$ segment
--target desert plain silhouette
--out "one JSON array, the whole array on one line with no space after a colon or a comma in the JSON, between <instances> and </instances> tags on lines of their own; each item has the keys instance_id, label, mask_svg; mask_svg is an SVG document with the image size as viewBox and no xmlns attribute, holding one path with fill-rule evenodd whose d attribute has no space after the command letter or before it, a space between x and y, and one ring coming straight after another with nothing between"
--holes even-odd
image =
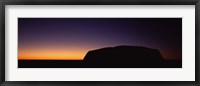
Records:
<instances>
[{"instance_id":1,"label":"desert plain silhouette","mask_svg":"<svg viewBox=\"0 0 200 86\"><path fill-rule=\"evenodd\" d=\"M84 59L85 60L18 60L18 68L181 68L182 66L182 61L180 60L165 60L162 56L159 50L140 46L134 46L120 45L122 46L111 47L107 47L99 49L93 50L88 51L85 56Z\"/></svg>"}]
</instances>

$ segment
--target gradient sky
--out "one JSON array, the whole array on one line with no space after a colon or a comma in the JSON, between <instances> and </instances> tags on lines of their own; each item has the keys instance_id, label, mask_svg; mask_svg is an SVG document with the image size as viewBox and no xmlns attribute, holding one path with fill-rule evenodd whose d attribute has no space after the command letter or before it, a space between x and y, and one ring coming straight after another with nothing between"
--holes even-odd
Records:
<instances>
[{"instance_id":1,"label":"gradient sky","mask_svg":"<svg viewBox=\"0 0 200 86\"><path fill-rule=\"evenodd\" d=\"M82 60L88 51L106 47L112 47L121 45L140 46L148 47L150 48L157 49L161 52L162 56L166 59L182 59L182 18L18 18L18 59L21 60Z\"/></svg>"}]
</instances>

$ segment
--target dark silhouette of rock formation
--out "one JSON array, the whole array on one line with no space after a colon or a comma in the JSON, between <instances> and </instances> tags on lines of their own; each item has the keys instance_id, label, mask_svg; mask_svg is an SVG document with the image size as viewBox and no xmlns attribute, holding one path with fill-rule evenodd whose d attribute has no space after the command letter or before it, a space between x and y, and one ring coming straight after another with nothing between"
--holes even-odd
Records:
<instances>
[{"instance_id":1,"label":"dark silhouette of rock formation","mask_svg":"<svg viewBox=\"0 0 200 86\"><path fill-rule=\"evenodd\" d=\"M159 51L155 49L145 48L147 47L133 46L119 46L115 47L111 47L99 49L97 50L89 51L86 55L84 59L84 61L88 62L88 64L96 66L103 66L101 65L108 66L132 66L143 67L162 66L164 62L164 60Z\"/></svg>"},{"instance_id":2,"label":"dark silhouette of rock formation","mask_svg":"<svg viewBox=\"0 0 200 86\"><path fill-rule=\"evenodd\" d=\"M181 68L182 66L182 61L180 60L164 60L159 51L160 50L143 47L137 46L118 46L116 47L110 47L94 50L88 52L85 56L84 60L52 60L45 60L47 61L41 60L19 60L18 67L21 68Z\"/></svg>"}]
</instances>

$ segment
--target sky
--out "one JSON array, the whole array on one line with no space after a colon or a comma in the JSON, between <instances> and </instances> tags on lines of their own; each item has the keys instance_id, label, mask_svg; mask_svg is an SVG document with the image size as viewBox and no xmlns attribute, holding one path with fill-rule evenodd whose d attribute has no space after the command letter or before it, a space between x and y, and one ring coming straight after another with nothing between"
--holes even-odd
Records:
<instances>
[{"instance_id":1,"label":"sky","mask_svg":"<svg viewBox=\"0 0 200 86\"><path fill-rule=\"evenodd\" d=\"M113 47L122 45L137 46L141 46L155 49L159 50L164 59L168 60L177 59L182 59L182 18L18 18L18 59L21 60L83 60L85 56L88 51L102 48L107 47Z\"/></svg>"}]
</instances>

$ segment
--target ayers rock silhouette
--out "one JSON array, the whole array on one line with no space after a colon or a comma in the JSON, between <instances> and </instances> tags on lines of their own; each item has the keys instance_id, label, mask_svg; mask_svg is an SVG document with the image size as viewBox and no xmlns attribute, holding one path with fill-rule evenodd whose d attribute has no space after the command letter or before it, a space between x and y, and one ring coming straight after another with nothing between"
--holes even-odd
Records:
<instances>
[{"instance_id":1,"label":"ayers rock silhouette","mask_svg":"<svg viewBox=\"0 0 200 86\"><path fill-rule=\"evenodd\" d=\"M85 62L88 62L85 64L95 67L115 67L113 66L120 67L134 67L138 68L143 67L141 68L147 67L145 68L154 67L164 67L171 66L165 63L168 63L163 58L160 53L159 50L155 49L148 48L139 46L117 46L115 47L109 47L95 50L89 51L86 55L84 59Z\"/></svg>"}]
</instances>

